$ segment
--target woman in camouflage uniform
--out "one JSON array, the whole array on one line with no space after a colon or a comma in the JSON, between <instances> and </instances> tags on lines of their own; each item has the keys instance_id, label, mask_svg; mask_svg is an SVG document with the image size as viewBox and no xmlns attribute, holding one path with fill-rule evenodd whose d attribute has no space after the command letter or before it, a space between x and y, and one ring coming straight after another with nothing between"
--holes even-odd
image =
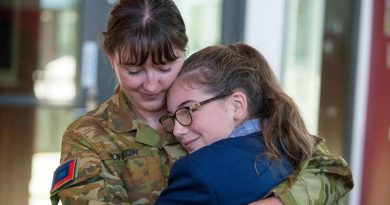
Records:
<instances>
[{"instance_id":1,"label":"woman in camouflage uniform","mask_svg":"<svg viewBox=\"0 0 390 205\"><path fill-rule=\"evenodd\" d=\"M119 83L112 96L94 110L85 114L72 123L65 131L63 136L61 154L61 164L55 172L51 192L52 204L57 204L60 199L64 205L71 204L153 204L160 193L165 188L170 168L177 159L186 154L171 134L165 132L157 120L166 113L165 95L181 68L187 43L186 29L182 18L175 4L170 0L119 0L112 9L107 24L107 29L103 34L103 46L117 76ZM325 196L335 199L341 198L350 188L351 175L340 173L339 170L350 171L344 165L343 160L337 157L329 158L328 152L319 146L316 153L326 161L313 158L301 168L302 172L291 177L292 180L275 188L282 200L286 202L312 196L321 190L313 189L318 186L329 185L330 189ZM328 173L318 172L318 167L322 170L329 168L337 171ZM301 190L307 186L309 193L302 195ZM310 179L310 184L305 181L300 179Z\"/></svg>"}]
</instances>

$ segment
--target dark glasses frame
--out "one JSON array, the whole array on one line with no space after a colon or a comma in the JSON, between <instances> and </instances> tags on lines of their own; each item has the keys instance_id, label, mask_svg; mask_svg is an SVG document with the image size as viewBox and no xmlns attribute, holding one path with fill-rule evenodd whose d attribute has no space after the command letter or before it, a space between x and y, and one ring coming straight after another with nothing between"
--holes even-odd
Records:
<instances>
[{"instance_id":1,"label":"dark glasses frame","mask_svg":"<svg viewBox=\"0 0 390 205\"><path fill-rule=\"evenodd\" d=\"M173 115L167 114L159 118L159 121L163 128L168 132L172 132L173 130L174 125L175 121L179 122L182 126L187 126L191 125L192 121L192 113L199 109L199 107L210 102L226 97L234 93L232 92L228 92L230 93L221 94L216 96L197 103L190 105L191 106L182 107L176 110ZM176 117L178 112L184 112L182 111L187 112L185 113L189 115L189 122L186 123L186 122L181 121ZM168 122L172 123L173 121L173 126L169 127L163 122L167 122L168 118L170 121Z\"/></svg>"}]
</instances>

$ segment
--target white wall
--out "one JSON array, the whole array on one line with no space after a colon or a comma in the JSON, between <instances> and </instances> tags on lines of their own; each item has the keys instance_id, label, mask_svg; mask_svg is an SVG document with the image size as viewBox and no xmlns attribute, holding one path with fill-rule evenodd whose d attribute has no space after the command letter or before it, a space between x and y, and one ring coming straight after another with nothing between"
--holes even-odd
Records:
<instances>
[{"instance_id":1,"label":"white wall","mask_svg":"<svg viewBox=\"0 0 390 205\"><path fill-rule=\"evenodd\" d=\"M245 31L244 41L259 50L263 54L270 64L279 80L281 77L282 60L283 48L284 20L285 10L285 0L247 0L247 5L245 28L244 33Z\"/></svg>"}]
</instances>

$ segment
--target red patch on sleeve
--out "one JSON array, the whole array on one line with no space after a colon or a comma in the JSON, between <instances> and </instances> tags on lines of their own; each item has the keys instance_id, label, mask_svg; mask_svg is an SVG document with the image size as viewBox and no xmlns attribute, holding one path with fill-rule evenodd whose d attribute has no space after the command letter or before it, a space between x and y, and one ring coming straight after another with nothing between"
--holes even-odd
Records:
<instances>
[{"instance_id":1,"label":"red patch on sleeve","mask_svg":"<svg viewBox=\"0 0 390 205\"><path fill-rule=\"evenodd\" d=\"M50 190L51 193L58 189L60 187L75 179L76 160L71 160L59 166L54 173L51 191Z\"/></svg>"}]
</instances>

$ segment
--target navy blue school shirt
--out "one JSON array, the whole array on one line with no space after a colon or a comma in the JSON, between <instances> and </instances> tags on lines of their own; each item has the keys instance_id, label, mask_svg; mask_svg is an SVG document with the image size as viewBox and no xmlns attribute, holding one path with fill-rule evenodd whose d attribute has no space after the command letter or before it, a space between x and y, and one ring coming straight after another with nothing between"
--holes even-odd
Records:
<instances>
[{"instance_id":1,"label":"navy blue school shirt","mask_svg":"<svg viewBox=\"0 0 390 205\"><path fill-rule=\"evenodd\" d=\"M168 181L168 186L161 194L155 204L158 205L177 205L181 204L186 205L223 205L236 205L247 204L258 200L262 198L275 186L284 180L294 170L284 155L280 161L270 160L263 153L265 147L261 137L261 132L256 132L245 136L221 140L204 147L193 153L177 161L172 168L170 174Z\"/></svg>"}]
</instances>

